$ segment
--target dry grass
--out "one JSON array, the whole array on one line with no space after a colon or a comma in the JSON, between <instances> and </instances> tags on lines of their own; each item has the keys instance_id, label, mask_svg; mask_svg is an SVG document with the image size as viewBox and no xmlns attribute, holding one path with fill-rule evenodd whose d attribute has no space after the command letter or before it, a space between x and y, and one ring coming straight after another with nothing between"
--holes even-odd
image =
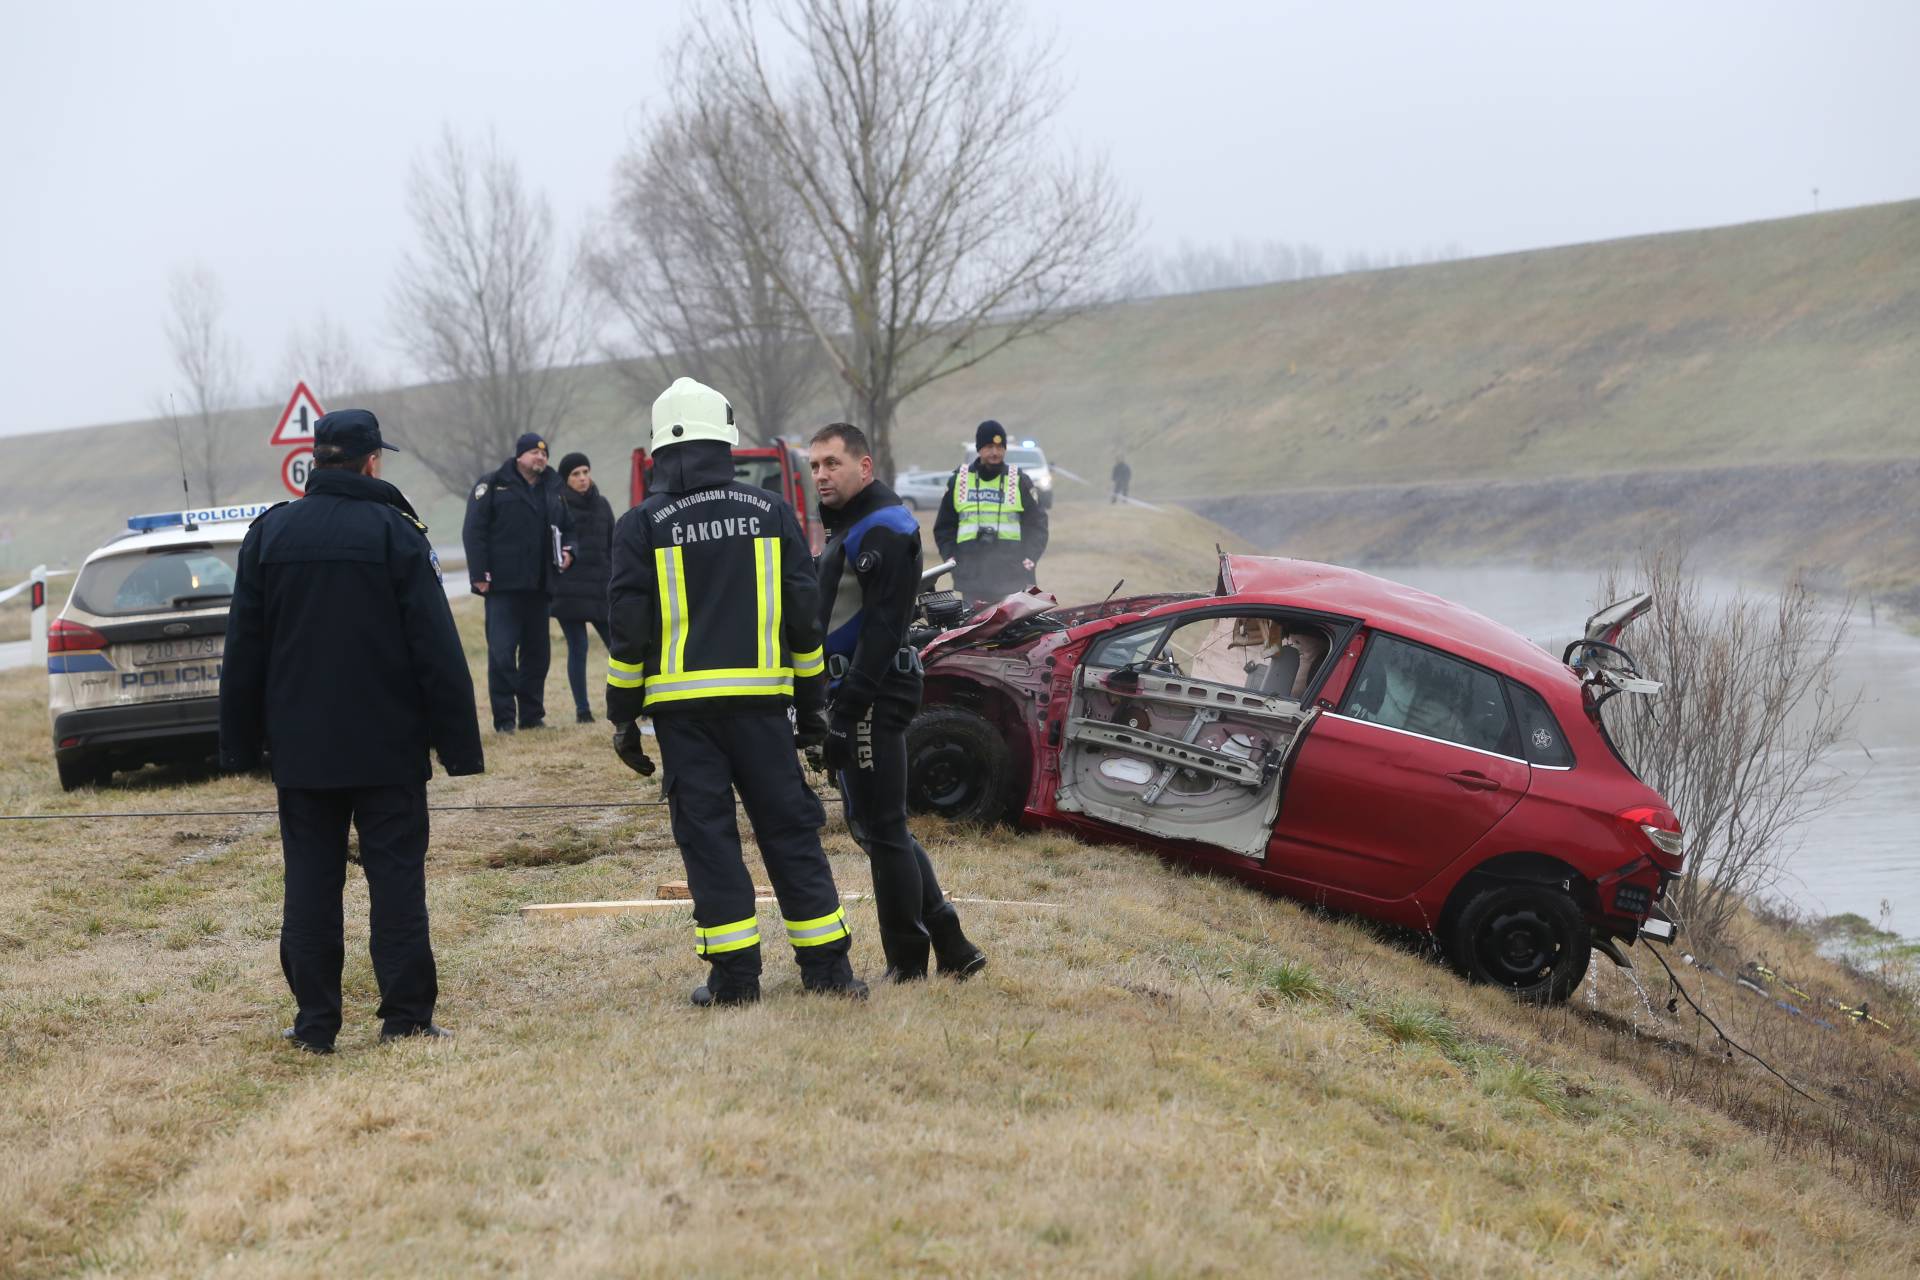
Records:
<instances>
[{"instance_id":1,"label":"dry grass","mask_svg":"<svg viewBox=\"0 0 1920 1280\"><path fill-rule=\"evenodd\" d=\"M1543 1013L1461 984L1411 948L1223 881L1184 874L1125 848L921 825L952 892L1063 902L1064 911L971 908L968 925L994 958L981 981L878 991L864 1007L803 997L787 956L770 955L766 1004L714 1017L684 1004L697 973L684 912L529 926L513 910L526 902L632 896L681 871L658 809L436 815L428 884L451 1044L376 1048L361 887L349 890L348 1025L332 1060L291 1054L275 1039L290 1010L275 962L279 854L271 817L5 825L0 907L0 1274L274 1275L411 1273L1101 1275L1897 1275L1920 1268L1920 1235L1851 1147L1802 1143L1765 1117L1782 1090L1598 966L1590 1003ZM32 672L0 675L0 808L6 812L267 807L265 781L152 772L109 790L61 795L47 759L42 684ZM1776 1054L1799 1079L1882 1079L1872 1105L1912 1135L1914 1034L1818 1029L1700 980L1729 1030ZM655 798L605 751L602 727L489 740L489 774L432 783L434 803ZM836 821L827 834L842 889L866 888L865 864ZM855 904L856 965L870 975L881 967L870 907ZM1766 958L1804 980L1843 981L1811 952L1777 950ZM1753 948L1799 945L1754 923ZM549 705L567 705L556 670Z\"/></svg>"},{"instance_id":2,"label":"dry grass","mask_svg":"<svg viewBox=\"0 0 1920 1280\"><path fill-rule=\"evenodd\" d=\"M30 623L27 592L0 603L0 642L26 639L29 635ZM9 575L0 572L0 589L13 584L7 580Z\"/></svg>"}]
</instances>

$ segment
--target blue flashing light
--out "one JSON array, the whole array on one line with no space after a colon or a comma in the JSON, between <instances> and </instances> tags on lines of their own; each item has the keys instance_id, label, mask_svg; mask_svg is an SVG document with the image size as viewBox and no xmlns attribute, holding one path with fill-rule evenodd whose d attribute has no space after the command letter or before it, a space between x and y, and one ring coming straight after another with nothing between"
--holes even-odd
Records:
<instances>
[{"instance_id":1,"label":"blue flashing light","mask_svg":"<svg viewBox=\"0 0 1920 1280\"><path fill-rule=\"evenodd\" d=\"M193 529L203 524L250 521L268 509L274 504L262 502L172 512L137 515L128 518L127 527L134 532L147 532L172 528Z\"/></svg>"}]
</instances>

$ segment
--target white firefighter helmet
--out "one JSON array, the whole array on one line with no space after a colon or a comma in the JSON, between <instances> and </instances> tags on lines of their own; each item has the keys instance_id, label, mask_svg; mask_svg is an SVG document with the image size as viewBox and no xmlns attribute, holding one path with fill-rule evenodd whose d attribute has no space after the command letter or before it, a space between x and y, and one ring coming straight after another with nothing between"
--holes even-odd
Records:
<instances>
[{"instance_id":1,"label":"white firefighter helmet","mask_svg":"<svg viewBox=\"0 0 1920 1280\"><path fill-rule=\"evenodd\" d=\"M652 410L651 452L676 444L699 440L722 441L730 447L738 445L740 438L731 404L721 393L689 377L684 376L675 380L654 402Z\"/></svg>"}]
</instances>

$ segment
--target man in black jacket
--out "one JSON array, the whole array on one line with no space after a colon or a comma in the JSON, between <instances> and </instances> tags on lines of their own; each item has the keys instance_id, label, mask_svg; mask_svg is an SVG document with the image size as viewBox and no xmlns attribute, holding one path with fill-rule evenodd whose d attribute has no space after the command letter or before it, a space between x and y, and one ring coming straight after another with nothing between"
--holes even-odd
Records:
<instances>
[{"instance_id":1,"label":"man in black jacket","mask_svg":"<svg viewBox=\"0 0 1920 1280\"><path fill-rule=\"evenodd\" d=\"M814 567L797 516L779 496L735 480L731 449L739 440L731 406L720 393L689 378L679 378L655 401L652 413L653 491L619 520L614 537L607 707L616 753L640 774L652 773L636 720L651 715L664 766L662 788L693 896L697 953L710 965L708 981L692 994L700 1007L750 1003L760 998L761 950L754 887L743 860L735 812L736 790L752 826L807 990L863 997L868 989L852 974L848 925L818 833L825 811L806 782L795 749L823 736L824 670Z\"/></svg>"},{"instance_id":2,"label":"man in black jacket","mask_svg":"<svg viewBox=\"0 0 1920 1280\"><path fill-rule=\"evenodd\" d=\"M426 785L433 750L450 775L480 774L484 763L471 679L425 528L401 492L377 477L383 443L376 418L364 409L325 414L315 426L315 464L304 499L272 507L254 522L242 544L226 634L220 702L220 751L223 767L244 771L268 754L277 791L286 877L280 959L299 1011L285 1038L309 1052L330 1053L341 1023L342 913L349 822L360 832L360 860L369 885L372 963L381 995L382 1038L448 1034L432 1023L438 988L425 897Z\"/></svg>"},{"instance_id":3,"label":"man in black jacket","mask_svg":"<svg viewBox=\"0 0 1920 1280\"><path fill-rule=\"evenodd\" d=\"M986 956L963 935L957 910L940 889L929 856L907 828L907 731L921 701L922 677L918 654L906 638L920 584L922 552L919 524L889 487L874 478L871 451L863 431L837 422L819 430L810 443L810 466L829 539L820 562L823 646L834 696L824 758L840 787L851 831L869 855L888 980L899 982L926 978L930 944L941 971L963 979L985 966Z\"/></svg>"},{"instance_id":4,"label":"man in black jacket","mask_svg":"<svg viewBox=\"0 0 1920 1280\"><path fill-rule=\"evenodd\" d=\"M608 592L614 519L610 504L593 481L590 460L583 452L566 453L556 471L565 484L561 492L574 523L575 560L558 582L549 612L560 625L567 649L567 673L579 724L593 721L589 703L586 676L589 625L599 633L603 647L608 641Z\"/></svg>"},{"instance_id":5,"label":"man in black jacket","mask_svg":"<svg viewBox=\"0 0 1920 1280\"><path fill-rule=\"evenodd\" d=\"M943 496L932 533L942 558L957 560L953 582L970 603L994 602L1035 584L1037 563L1046 551L1049 533L1047 512L1030 478L1006 461L1006 435L1000 423L987 419L976 428L976 459L956 471Z\"/></svg>"},{"instance_id":6,"label":"man in black jacket","mask_svg":"<svg viewBox=\"0 0 1920 1280\"><path fill-rule=\"evenodd\" d=\"M574 526L557 478L547 467L548 447L537 433L525 433L516 441L515 456L477 483L470 496L462 533L471 590L485 597L489 692L494 729L503 733L544 725L544 685L550 664L549 607L558 575L572 563Z\"/></svg>"}]
</instances>

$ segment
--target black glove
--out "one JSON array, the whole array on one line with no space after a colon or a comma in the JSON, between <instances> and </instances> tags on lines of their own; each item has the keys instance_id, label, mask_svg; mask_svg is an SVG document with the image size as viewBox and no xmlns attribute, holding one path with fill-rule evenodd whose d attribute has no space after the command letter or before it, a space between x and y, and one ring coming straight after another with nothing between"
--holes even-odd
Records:
<instances>
[{"instance_id":1,"label":"black glove","mask_svg":"<svg viewBox=\"0 0 1920 1280\"><path fill-rule=\"evenodd\" d=\"M818 707L796 707L794 731L794 744L797 750L811 751L819 747L829 734L829 724L824 710Z\"/></svg>"},{"instance_id":2,"label":"black glove","mask_svg":"<svg viewBox=\"0 0 1920 1280\"><path fill-rule=\"evenodd\" d=\"M850 709L836 705L822 744L822 757L826 772L836 775L852 766L854 762L853 738L859 719Z\"/></svg>"},{"instance_id":3,"label":"black glove","mask_svg":"<svg viewBox=\"0 0 1920 1280\"><path fill-rule=\"evenodd\" d=\"M642 777L652 776L656 767L644 750L643 736L636 721L629 721L615 726L612 739L614 751L621 761Z\"/></svg>"}]
</instances>

